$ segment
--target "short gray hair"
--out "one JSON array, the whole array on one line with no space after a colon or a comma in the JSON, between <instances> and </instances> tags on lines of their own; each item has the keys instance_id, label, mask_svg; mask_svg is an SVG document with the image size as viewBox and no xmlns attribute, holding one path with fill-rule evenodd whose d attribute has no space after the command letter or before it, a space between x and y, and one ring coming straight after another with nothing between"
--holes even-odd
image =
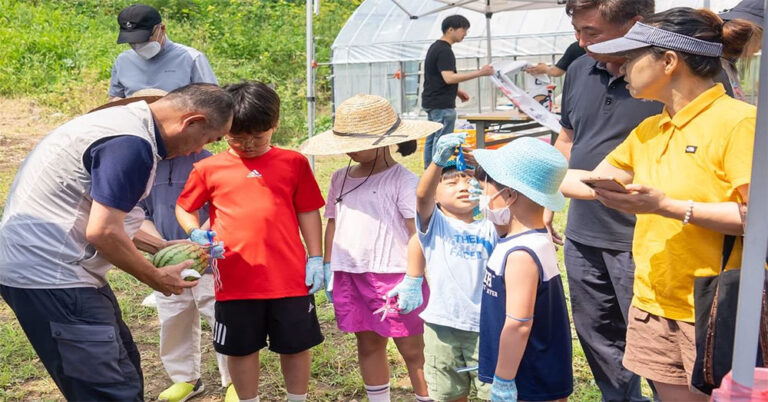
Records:
<instances>
[{"instance_id":1,"label":"short gray hair","mask_svg":"<svg viewBox=\"0 0 768 402\"><path fill-rule=\"evenodd\" d=\"M647 18L654 14L655 8L655 0L567 0L566 7L566 14L572 17L574 13L583 10L597 8L604 19L608 22L615 24L624 24L639 16Z\"/></svg>"},{"instance_id":2,"label":"short gray hair","mask_svg":"<svg viewBox=\"0 0 768 402\"><path fill-rule=\"evenodd\" d=\"M199 111L205 113L208 119L208 127L215 129L219 129L225 126L229 121L233 112L233 100L231 95L226 91L217 85L205 83L195 83L181 87L170 92L161 99L170 102L176 106L188 111Z\"/></svg>"}]
</instances>

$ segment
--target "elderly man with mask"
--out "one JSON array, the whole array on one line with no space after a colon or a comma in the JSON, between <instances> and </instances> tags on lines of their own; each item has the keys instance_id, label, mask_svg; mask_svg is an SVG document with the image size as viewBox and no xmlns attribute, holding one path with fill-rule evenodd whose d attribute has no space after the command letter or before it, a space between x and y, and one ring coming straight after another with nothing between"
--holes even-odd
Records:
<instances>
[{"instance_id":1,"label":"elderly man with mask","mask_svg":"<svg viewBox=\"0 0 768 402\"><path fill-rule=\"evenodd\" d=\"M194 48L172 42L166 35L166 28L158 11L148 5L136 4L123 9L118 16L118 22L120 29L117 44L128 43L132 49L122 52L116 59L112 68L109 92L109 96L115 98L126 98L136 91L147 88L153 88L170 91L190 83L203 82L216 84L217 80L205 55Z\"/></svg>"},{"instance_id":2,"label":"elderly man with mask","mask_svg":"<svg viewBox=\"0 0 768 402\"><path fill-rule=\"evenodd\" d=\"M118 56L113 67L109 95L113 97L135 96L151 88L159 92L172 90L184 85L197 82L218 83L205 55L195 49L171 42L167 37L159 12L150 6L136 4L123 9L118 16L119 33L117 43L130 43L131 48ZM155 292L145 299L145 303L153 299L157 307L160 324L159 356L172 382L158 397L159 401L180 402L203 392L205 388L201 380L201 316L213 327L214 321L214 291L213 276L209 268L201 278L199 286L170 297ZM194 163L211 155L206 149L196 153L158 162L156 180L149 196L140 203L146 214L146 219L142 228L158 237L170 240L187 238L187 234L179 225L175 215L174 207ZM225 355L216 354L222 387L231 383ZM237 395L230 384L226 400L233 400ZM207 220L207 207L202 210L202 221ZM202 236L204 242L208 242L208 236Z\"/></svg>"},{"instance_id":3,"label":"elderly man with mask","mask_svg":"<svg viewBox=\"0 0 768 402\"><path fill-rule=\"evenodd\" d=\"M140 98L126 105L108 107L76 118L52 131L29 154L17 172L0 223L0 294L14 312L24 332L66 400L143 400L143 380L138 351L107 280L107 272L113 264L164 295L178 294L198 283L183 281L181 273L192 261L157 269L135 247L131 238L142 234L139 229L145 214L136 204L148 195L153 183L158 161L199 152L203 146L227 134L232 124L233 99L227 92L212 84L193 84L178 89L150 104ZM165 242L157 241L154 247L163 247Z\"/></svg>"}]
</instances>

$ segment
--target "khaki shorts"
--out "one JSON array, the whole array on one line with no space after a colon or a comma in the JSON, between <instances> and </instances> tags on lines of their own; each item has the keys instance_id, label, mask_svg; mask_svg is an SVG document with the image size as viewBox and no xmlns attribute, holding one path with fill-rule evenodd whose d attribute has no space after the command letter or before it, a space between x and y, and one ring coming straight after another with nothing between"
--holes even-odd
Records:
<instances>
[{"instance_id":1,"label":"khaki shorts","mask_svg":"<svg viewBox=\"0 0 768 402\"><path fill-rule=\"evenodd\" d=\"M626 346L623 361L623 365L629 370L650 380L669 384L690 386L692 373L696 355L695 336L695 324L660 317L631 306L629 311L628 326L626 337Z\"/></svg>"},{"instance_id":2,"label":"khaki shorts","mask_svg":"<svg viewBox=\"0 0 768 402\"><path fill-rule=\"evenodd\" d=\"M436 401L452 401L466 396L483 400L490 400L490 385L479 381L476 371L457 373L454 369L465 367L474 367L478 366L479 334L475 332L466 331L433 324L425 323L424 327L425 359L424 374L428 386L429 396Z\"/></svg>"}]
</instances>

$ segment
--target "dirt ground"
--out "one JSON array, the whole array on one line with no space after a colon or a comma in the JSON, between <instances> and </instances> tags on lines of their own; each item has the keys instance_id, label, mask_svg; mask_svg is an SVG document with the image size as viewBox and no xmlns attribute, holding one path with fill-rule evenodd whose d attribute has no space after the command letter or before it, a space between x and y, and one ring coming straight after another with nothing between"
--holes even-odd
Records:
<instances>
[{"instance_id":1,"label":"dirt ground","mask_svg":"<svg viewBox=\"0 0 768 402\"><path fill-rule=\"evenodd\" d=\"M68 116L38 104L34 101L27 99L6 99L0 98L0 171L11 169L15 170L27 154L42 136L58 125L67 120Z\"/></svg>"}]
</instances>

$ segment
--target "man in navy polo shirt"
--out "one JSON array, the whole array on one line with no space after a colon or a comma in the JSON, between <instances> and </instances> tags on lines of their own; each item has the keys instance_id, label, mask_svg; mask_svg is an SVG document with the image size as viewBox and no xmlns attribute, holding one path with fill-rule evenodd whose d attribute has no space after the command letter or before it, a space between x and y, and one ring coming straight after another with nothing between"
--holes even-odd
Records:
<instances>
[{"instance_id":1,"label":"man in navy polo shirt","mask_svg":"<svg viewBox=\"0 0 768 402\"><path fill-rule=\"evenodd\" d=\"M574 200L569 205L564 252L574 323L580 342L604 401L633 401L648 400L642 396L639 377L622 366L626 333L627 313L633 294L634 266L631 249L635 218L604 206L599 201ZM625 60L586 53L571 64L567 70L562 97L561 132L555 145L569 160L569 168L592 170L644 119L661 112L662 104L631 98L620 68ZM571 17L581 47L623 36L635 22L654 13L654 0L567 0L566 11Z\"/></svg>"},{"instance_id":2,"label":"man in navy polo shirt","mask_svg":"<svg viewBox=\"0 0 768 402\"><path fill-rule=\"evenodd\" d=\"M172 42L167 38L165 26L158 11L147 5L136 4L123 9L118 16L119 33L117 43L127 43L132 47L118 56L113 66L109 95L113 97L131 96L149 88L169 91L191 83L202 82L217 84L217 80L205 55L193 48ZM186 290L181 294L168 297L156 291L144 301L155 299L160 323L160 341L159 356L173 384L157 396L162 401L175 402L193 397L205 390L201 378L200 320L201 316L213 327L214 319L214 291L213 276L209 269L201 278L199 286ZM141 228L166 240L186 239L187 235L179 225L175 215L175 203L191 171L193 163L212 155L206 150L196 153L158 162L156 180L149 196L139 204L146 211L146 220ZM222 387L231 383L225 356L217 354L218 364ZM202 221L207 220L207 207L202 212ZM230 390L228 398L234 397L234 390Z\"/></svg>"},{"instance_id":3,"label":"man in navy polo shirt","mask_svg":"<svg viewBox=\"0 0 768 402\"><path fill-rule=\"evenodd\" d=\"M191 265L191 261L157 269L139 253L132 241L144 219L144 212L135 205L149 194L159 160L191 154L228 133L232 122L233 101L229 93L212 84L193 84L181 88L150 104L141 100L121 106L112 106L78 117L54 130L41 140L24 161L16 174L0 223L0 294L14 312L23 330L49 373L67 400L103 400L116 401L143 400L143 381L139 354L130 332L121 317L119 306L107 280L107 272L113 264L164 295L177 294L198 284L182 280L181 271ZM162 240L154 246L163 247Z\"/></svg>"}]
</instances>

